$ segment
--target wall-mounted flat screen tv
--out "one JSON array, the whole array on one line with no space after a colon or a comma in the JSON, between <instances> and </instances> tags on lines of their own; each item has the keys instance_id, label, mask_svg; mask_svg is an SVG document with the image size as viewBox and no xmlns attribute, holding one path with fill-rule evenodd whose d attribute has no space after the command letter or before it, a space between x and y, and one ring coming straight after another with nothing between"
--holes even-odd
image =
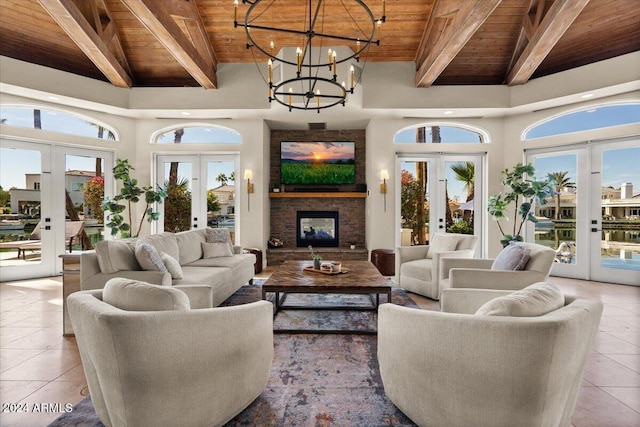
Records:
<instances>
[{"instance_id":1,"label":"wall-mounted flat screen tv","mask_svg":"<svg viewBox=\"0 0 640 427\"><path fill-rule=\"evenodd\" d=\"M305 184L328 185L355 184L355 142L281 142L281 184Z\"/></svg>"}]
</instances>

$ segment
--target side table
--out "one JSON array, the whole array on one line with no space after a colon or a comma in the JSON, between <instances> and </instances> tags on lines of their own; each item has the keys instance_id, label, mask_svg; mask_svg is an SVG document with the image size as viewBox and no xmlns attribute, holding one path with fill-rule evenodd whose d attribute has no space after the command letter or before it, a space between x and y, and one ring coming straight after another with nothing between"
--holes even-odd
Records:
<instances>
[{"instance_id":1,"label":"side table","mask_svg":"<svg viewBox=\"0 0 640 427\"><path fill-rule=\"evenodd\" d=\"M371 262L376 266L380 273L384 276L395 276L395 254L393 250L387 249L376 249L371 251Z\"/></svg>"},{"instance_id":2,"label":"side table","mask_svg":"<svg viewBox=\"0 0 640 427\"><path fill-rule=\"evenodd\" d=\"M74 333L68 312L67 303L67 297L72 293L80 291L80 252L76 253L66 253L59 256L63 262L63 336L74 336Z\"/></svg>"},{"instance_id":3,"label":"side table","mask_svg":"<svg viewBox=\"0 0 640 427\"><path fill-rule=\"evenodd\" d=\"M261 272L262 270L263 261L262 256L262 251L258 248L243 248L245 252L254 254L256 257L256 262L254 265L254 273L257 274Z\"/></svg>"}]
</instances>

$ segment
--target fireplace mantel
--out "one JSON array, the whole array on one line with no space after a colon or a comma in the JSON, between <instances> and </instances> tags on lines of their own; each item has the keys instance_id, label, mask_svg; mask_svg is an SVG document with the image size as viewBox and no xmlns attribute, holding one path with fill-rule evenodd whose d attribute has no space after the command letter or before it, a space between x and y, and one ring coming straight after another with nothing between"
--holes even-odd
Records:
<instances>
[{"instance_id":1,"label":"fireplace mantel","mask_svg":"<svg viewBox=\"0 0 640 427\"><path fill-rule=\"evenodd\" d=\"M269 195L270 198L367 198L367 193L363 192L270 192Z\"/></svg>"}]
</instances>

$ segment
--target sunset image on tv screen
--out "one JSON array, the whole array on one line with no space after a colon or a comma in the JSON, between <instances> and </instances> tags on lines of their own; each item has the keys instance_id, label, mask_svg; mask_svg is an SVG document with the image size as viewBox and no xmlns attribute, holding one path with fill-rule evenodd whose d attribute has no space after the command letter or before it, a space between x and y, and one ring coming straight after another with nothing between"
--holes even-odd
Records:
<instances>
[{"instance_id":1,"label":"sunset image on tv screen","mask_svg":"<svg viewBox=\"0 0 640 427\"><path fill-rule=\"evenodd\" d=\"M322 185L351 184L355 183L355 142L281 142L281 184L317 184Z\"/></svg>"}]
</instances>

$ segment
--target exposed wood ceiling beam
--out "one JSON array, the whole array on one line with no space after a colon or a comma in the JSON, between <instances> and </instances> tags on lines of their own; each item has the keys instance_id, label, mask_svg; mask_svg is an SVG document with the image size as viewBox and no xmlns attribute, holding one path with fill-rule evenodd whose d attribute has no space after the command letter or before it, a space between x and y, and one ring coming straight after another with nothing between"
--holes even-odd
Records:
<instances>
[{"instance_id":1,"label":"exposed wood ceiling beam","mask_svg":"<svg viewBox=\"0 0 640 427\"><path fill-rule=\"evenodd\" d=\"M157 39L191 75L201 86L207 89L212 89L217 87L216 72L217 61L194 0L186 2L182 0L161 1L153 0L121 0ZM186 33L182 31L181 26L186 29ZM176 21L180 21L180 26Z\"/></svg>"},{"instance_id":2,"label":"exposed wood ceiling beam","mask_svg":"<svg viewBox=\"0 0 640 427\"><path fill-rule=\"evenodd\" d=\"M517 52L521 47L520 38L513 57L518 59L508 73L506 81L509 86L523 84L527 82L565 32L589 2L589 0L555 0L540 22L545 0L540 0L531 4L531 8L525 16L523 27L525 35L529 42L518 56ZM531 12L535 8L535 15L532 23Z\"/></svg>"},{"instance_id":3,"label":"exposed wood ceiling beam","mask_svg":"<svg viewBox=\"0 0 640 427\"><path fill-rule=\"evenodd\" d=\"M438 77L455 57L500 3L503 0L437 0L435 4L426 29L421 40L416 58L417 71L415 78L416 87L430 87Z\"/></svg>"},{"instance_id":4,"label":"exposed wood ceiling beam","mask_svg":"<svg viewBox=\"0 0 640 427\"><path fill-rule=\"evenodd\" d=\"M42 6L96 66L114 86L125 88L130 88L133 82L127 65L122 65L106 43L72 0L38 0Z\"/></svg>"}]
</instances>

